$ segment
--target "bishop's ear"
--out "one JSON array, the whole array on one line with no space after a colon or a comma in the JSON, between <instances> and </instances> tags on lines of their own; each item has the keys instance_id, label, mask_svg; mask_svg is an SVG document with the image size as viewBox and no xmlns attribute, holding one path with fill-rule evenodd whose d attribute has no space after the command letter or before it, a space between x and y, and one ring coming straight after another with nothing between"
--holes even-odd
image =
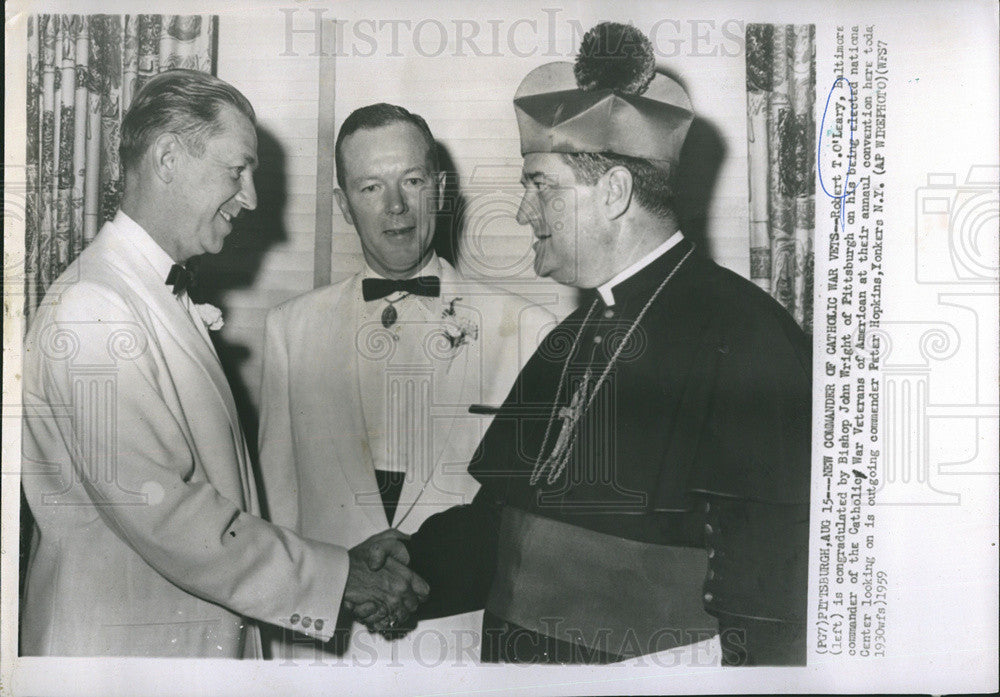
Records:
<instances>
[{"instance_id":1,"label":"bishop's ear","mask_svg":"<svg viewBox=\"0 0 1000 697\"><path fill-rule=\"evenodd\" d=\"M625 213L630 205L633 192L633 177L631 172L623 166L614 166L605 172L599 183L602 191L606 214L609 219L616 219Z\"/></svg>"}]
</instances>

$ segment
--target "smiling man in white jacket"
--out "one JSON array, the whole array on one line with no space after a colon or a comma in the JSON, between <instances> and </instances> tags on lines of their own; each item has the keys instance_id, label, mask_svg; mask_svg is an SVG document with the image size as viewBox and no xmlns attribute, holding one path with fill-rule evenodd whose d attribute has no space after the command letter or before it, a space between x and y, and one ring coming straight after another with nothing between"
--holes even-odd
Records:
<instances>
[{"instance_id":1,"label":"smiling man in white jacket","mask_svg":"<svg viewBox=\"0 0 1000 697\"><path fill-rule=\"evenodd\" d=\"M122 156L127 178L121 209L50 288L29 329L24 348L24 419L23 488L35 521L21 612L21 654L54 656L253 657L262 654L254 619L323 640L331 637L342 601L352 606L374 601L403 615L427 587L394 559L390 575L375 575L343 546L308 540L258 517L259 505L244 438L231 393L206 328L207 315L190 301L183 264L194 255L219 252L236 216L257 206L252 176L258 153L253 109L244 96L224 82L204 73L176 70L153 77L138 94L122 124Z\"/></svg>"}]
</instances>

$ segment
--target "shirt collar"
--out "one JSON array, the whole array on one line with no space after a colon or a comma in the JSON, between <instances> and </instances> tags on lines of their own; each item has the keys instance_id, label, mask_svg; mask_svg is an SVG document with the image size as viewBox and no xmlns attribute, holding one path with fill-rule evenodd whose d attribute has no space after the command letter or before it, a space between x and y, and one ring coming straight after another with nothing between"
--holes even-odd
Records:
<instances>
[{"instance_id":1,"label":"shirt collar","mask_svg":"<svg viewBox=\"0 0 1000 697\"><path fill-rule=\"evenodd\" d=\"M606 306L613 306L615 302L613 288L634 275L670 250L684 239L682 234L678 231L647 254L617 274L611 279L596 288Z\"/></svg>"},{"instance_id":2,"label":"shirt collar","mask_svg":"<svg viewBox=\"0 0 1000 697\"><path fill-rule=\"evenodd\" d=\"M428 260L419 270L415 272L408 278L412 278L424 275L437 275L440 279L441 271L441 267L439 259L435 251L432 253ZM363 278L373 278L386 279L386 277L372 269L366 262Z\"/></svg>"},{"instance_id":3,"label":"shirt collar","mask_svg":"<svg viewBox=\"0 0 1000 697\"><path fill-rule=\"evenodd\" d=\"M137 223L121 210L117 210L113 223L153 267L155 271L165 282L172 266L176 263L162 247Z\"/></svg>"}]
</instances>

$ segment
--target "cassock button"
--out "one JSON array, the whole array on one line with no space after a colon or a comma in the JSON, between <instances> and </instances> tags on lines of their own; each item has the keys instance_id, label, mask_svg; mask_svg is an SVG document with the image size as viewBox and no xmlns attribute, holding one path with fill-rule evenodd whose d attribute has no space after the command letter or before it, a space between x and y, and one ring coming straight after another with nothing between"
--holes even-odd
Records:
<instances>
[{"instance_id":1,"label":"cassock button","mask_svg":"<svg viewBox=\"0 0 1000 697\"><path fill-rule=\"evenodd\" d=\"M614 313L613 309L609 308L604 311L603 315L604 317L609 319L613 317L614 317Z\"/></svg>"},{"instance_id":2,"label":"cassock button","mask_svg":"<svg viewBox=\"0 0 1000 697\"><path fill-rule=\"evenodd\" d=\"M710 512L711 508L710 504L707 500L705 503L704 501L704 512L706 513Z\"/></svg>"},{"instance_id":3,"label":"cassock button","mask_svg":"<svg viewBox=\"0 0 1000 697\"><path fill-rule=\"evenodd\" d=\"M320 631L322 630L324 625L324 621L321 619L316 619L314 623L314 626L315 630Z\"/></svg>"},{"instance_id":4,"label":"cassock button","mask_svg":"<svg viewBox=\"0 0 1000 697\"><path fill-rule=\"evenodd\" d=\"M708 592L703 595L703 598L706 603L710 603L714 600L714 596L712 593Z\"/></svg>"},{"instance_id":5,"label":"cassock button","mask_svg":"<svg viewBox=\"0 0 1000 697\"><path fill-rule=\"evenodd\" d=\"M714 548L709 547L707 550L707 555L709 559L710 559L714 558L716 553L715 552Z\"/></svg>"},{"instance_id":6,"label":"cassock button","mask_svg":"<svg viewBox=\"0 0 1000 697\"><path fill-rule=\"evenodd\" d=\"M302 619L302 627L307 628L311 626L312 622L311 618L307 616Z\"/></svg>"},{"instance_id":7,"label":"cassock button","mask_svg":"<svg viewBox=\"0 0 1000 697\"><path fill-rule=\"evenodd\" d=\"M714 531L711 525L707 523L706 523L704 527L705 532L707 535L711 535Z\"/></svg>"},{"instance_id":8,"label":"cassock button","mask_svg":"<svg viewBox=\"0 0 1000 697\"><path fill-rule=\"evenodd\" d=\"M599 335L595 335L593 339L594 344L599 344L603 342L603 337Z\"/></svg>"},{"instance_id":9,"label":"cassock button","mask_svg":"<svg viewBox=\"0 0 1000 697\"><path fill-rule=\"evenodd\" d=\"M300 619L300 615L296 613L292 615L291 614L290 620L289 620L291 624L296 624L298 623Z\"/></svg>"},{"instance_id":10,"label":"cassock button","mask_svg":"<svg viewBox=\"0 0 1000 697\"><path fill-rule=\"evenodd\" d=\"M711 569L709 569L707 575L707 579L712 581L715 577L715 572Z\"/></svg>"}]
</instances>

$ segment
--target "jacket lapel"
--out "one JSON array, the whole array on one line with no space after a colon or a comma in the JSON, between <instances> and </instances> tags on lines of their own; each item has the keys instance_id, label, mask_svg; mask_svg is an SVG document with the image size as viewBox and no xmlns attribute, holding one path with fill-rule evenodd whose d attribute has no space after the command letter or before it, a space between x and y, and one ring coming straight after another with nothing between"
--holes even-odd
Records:
<instances>
[{"instance_id":1,"label":"jacket lapel","mask_svg":"<svg viewBox=\"0 0 1000 697\"><path fill-rule=\"evenodd\" d=\"M175 298L146 258L142 256L117 227L109 224L108 231L113 233L109 241L116 252L119 260L118 266L131 291L165 327L172 336L171 342L204 372L212 391L224 407L230 424L232 444L239 463L240 483L244 505L248 510L256 505L256 498L249 472L249 461L244 437L230 386L204 326L197 326L201 321L194 310L190 312ZM162 337L156 339L162 342Z\"/></svg>"},{"instance_id":2,"label":"jacket lapel","mask_svg":"<svg viewBox=\"0 0 1000 697\"><path fill-rule=\"evenodd\" d=\"M324 372L329 382L322 392L338 399L332 406L330 417L326 422L333 453L353 492L353 504L361 508L377 529L382 530L388 526L374 473L374 464L368 441L368 433L361 393L362 385L370 381L367 377L362 384L362 372L373 362L359 360L359 351L370 349L367 336L361 333L357 308L363 301L361 297L361 274L357 274L332 307L324 332L323 351L318 354L331 356L330 366Z\"/></svg>"},{"instance_id":3,"label":"jacket lapel","mask_svg":"<svg viewBox=\"0 0 1000 697\"><path fill-rule=\"evenodd\" d=\"M470 339L455 351L453 359L435 358L433 390L427 427L433 436L431 461L427 467L410 471L404 481L393 525L398 526L404 519L441 468L448 446L462 428L462 421L467 415L468 406L475 401L470 391L478 384L481 350L480 339ZM459 316L472 320L479 327L479 318L474 309L475 299L463 296L461 279L447 261L440 259L441 290L440 305L442 312L455 298L454 308ZM439 326L444 330L443 321ZM432 331L440 330L436 326Z\"/></svg>"}]
</instances>

